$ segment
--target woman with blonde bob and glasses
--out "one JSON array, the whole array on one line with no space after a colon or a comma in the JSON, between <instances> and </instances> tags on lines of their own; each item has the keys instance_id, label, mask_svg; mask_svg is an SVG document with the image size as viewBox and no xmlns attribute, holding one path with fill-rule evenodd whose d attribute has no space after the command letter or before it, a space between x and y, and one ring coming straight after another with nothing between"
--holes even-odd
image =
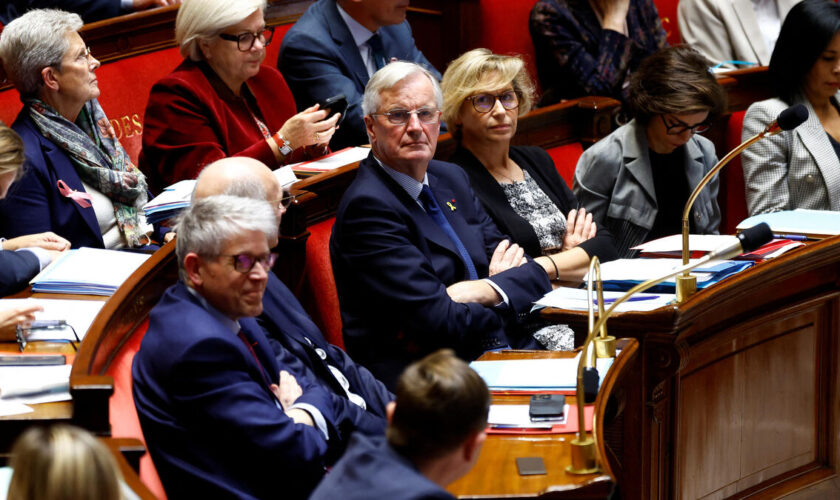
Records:
<instances>
[{"instance_id":1,"label":"woman with blonde bob and glasses","mask_svg":"<svg viewBox=\"0 0 840 500\"><path fill-rule=\"evenodd\" d=\"M543 256L537 259L550 278L557 280L579 280L585 274L591 255L598 255L602 262L616 257L611 235L592 221L592 216L582 209L577 211L577 200L558 173L550 156L540 147L510 146L516 131L518 117L528 112L533 101L533 87L521 58L494 54L486 49L475 49L464 54L450 64L441 83L444 96L442 113L459 146L449 161L460 165L468 174L474 191L500 230L507 234L531 256Z\"/></svg>"},{"instance_id":2,"label":"woman with blonde bob and glasses","mask_svg":"<svg viewBox=\"0 0 840 500\"><path fill-rule=\"evenodd\" d=\"M618 252L623 257L633 256L631 248L646 241L681 232L684 206L692 190L717 162L714 145L710 140L696 134L704 131L725 106L725 93L709 70L705 58L688 46L682 45L663 49L645 59L631 78L629 96L625 105L633 119L585 151L579 160L575 172L574 191L583 206L616 237ZM719 181L716 176L698 196L690 214L690 229L692 234L718 234L721 217L717 201Z\"/></svg>"},{"instance_id":3,"label":"woman with blonde bob and glasses","mask_svg":"<svg viewBox=\"0 0 840 500\"><path fill-rule=\"evenodd\" d=\"M267 0L184 0L179 9L175 25L175 37L185 61L153 86L145 114L142 151L139 163L155 191L183 179L195 179L203 167L219 159L230 156L246 156L259 160L273 169L286 164L324 155L340 115L327 118L327 112L316 105L297 113L292 95L284 79L275 68L262 65L268 44L272 43L274 28L266 26L264 15Z\"/></svg>"},{"instance_id":4,"label":"woman with blonde bob and glasses","mask_svg":"<svg viewBox=\"0 0 840 500\"><path fill-rule=\"evenodd\" d=\"M122 482L118 466L108 449L88 432L68 425L59 424L48 427L32 427L20 436L13 447L10 462L12 473L8 491L8 498L18 500L119 500L137 497Z\"/></svg>"}]
</instances>

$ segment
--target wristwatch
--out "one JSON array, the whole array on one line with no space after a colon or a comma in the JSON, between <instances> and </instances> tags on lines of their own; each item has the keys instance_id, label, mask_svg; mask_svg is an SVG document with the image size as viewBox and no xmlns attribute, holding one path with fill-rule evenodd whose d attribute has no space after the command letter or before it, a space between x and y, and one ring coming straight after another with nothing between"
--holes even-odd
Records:
<instances>
[{"instance_id":1,"label":"wristwatch","mask_svg":"<svg viewBox=\"0 0 840 500\"><path fill-rule=\"evenodd\" d=\"M278 132L273 137L273 138L277 145L280 152L284 157L288 157L292 153L293 149L288 141Z\"/></svg>"}]
</instances>

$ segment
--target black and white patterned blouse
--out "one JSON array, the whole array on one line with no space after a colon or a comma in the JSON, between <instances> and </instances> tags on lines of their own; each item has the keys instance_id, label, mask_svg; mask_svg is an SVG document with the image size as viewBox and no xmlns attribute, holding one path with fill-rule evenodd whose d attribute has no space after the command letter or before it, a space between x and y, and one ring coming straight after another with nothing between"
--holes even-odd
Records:
<instances>
[{"instance_id":1,"label":"black and white patterned blouse","mask_svg":"<svg viewBox=\"0 0 840 500\"><path fill-rule=\"evenodd\" d=\"M536 233L539 240L543 255L561 250L566 230L566 219L564 215L539 186L527 171L523 169L524 180L513 183L500 183L507 199L516 214L528 221Z\"/></svg>"}]
</instances>

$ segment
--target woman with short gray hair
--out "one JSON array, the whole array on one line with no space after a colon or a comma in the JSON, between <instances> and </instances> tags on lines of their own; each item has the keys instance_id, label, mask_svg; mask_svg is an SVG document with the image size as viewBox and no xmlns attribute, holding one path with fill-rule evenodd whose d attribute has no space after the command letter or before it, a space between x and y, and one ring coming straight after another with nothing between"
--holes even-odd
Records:
<instances>
[{"instance_id":1,"label":"woman with short gray hair","mask_svg":"<svg viewBox=\"0 0 840 500\"><path fill-rule=\"evenodd\" d=\"M283 78L275 68L262 65L267 47L272 42L274 28L266 26L264 16L265 0L185 0L179 10L175 26L176 40L185 61L153 87L146 110L140 166L150 178L155 190L180 180L195 178L204 166L227 156L247 156L261 161L272 168L325 154L330 139L335 131L339 115L327 118L327 111L313 106L297 114L294 100Z\"/></svg>"},{"instance_id":2,"label":"woman with short gray hair","mask_svg":"<svg viewBox=\"0 0 840 500\"><path fill-rule=\"evenodd\" d=\"M145 177L131 162L97 99L100 93L95 72L99 65L78 33L83 23L78 15L51 9L31 10L8 24L0 35L0 55L9 78L19 92L24 105L13 126L23 140L28 168L0 206L0 234L6 237L51 231L69 240L73 247L85 246L103 248L142 247L151 244L153 228L140 213L148 194Z\"/></svg>"}]
</instances>

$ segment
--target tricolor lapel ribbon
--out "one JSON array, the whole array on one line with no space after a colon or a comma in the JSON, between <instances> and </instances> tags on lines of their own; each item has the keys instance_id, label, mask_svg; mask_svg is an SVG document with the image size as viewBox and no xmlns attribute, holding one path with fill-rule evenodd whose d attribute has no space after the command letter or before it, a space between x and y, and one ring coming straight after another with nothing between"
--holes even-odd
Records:
<instances>
[{"instance_id":1,"label":"tricolor lapel ribbon","mask_svg":"<svg viewBox=\"0 0 840 500\"><path fill-rule=\"evenodd\" d=\"M57 186L59 191L62 196L69 198L83 208L91 207L92 196L85 192L74 190L68 187L64 181L59 179L57 182Z\"/></svg>"}]
</instances>

